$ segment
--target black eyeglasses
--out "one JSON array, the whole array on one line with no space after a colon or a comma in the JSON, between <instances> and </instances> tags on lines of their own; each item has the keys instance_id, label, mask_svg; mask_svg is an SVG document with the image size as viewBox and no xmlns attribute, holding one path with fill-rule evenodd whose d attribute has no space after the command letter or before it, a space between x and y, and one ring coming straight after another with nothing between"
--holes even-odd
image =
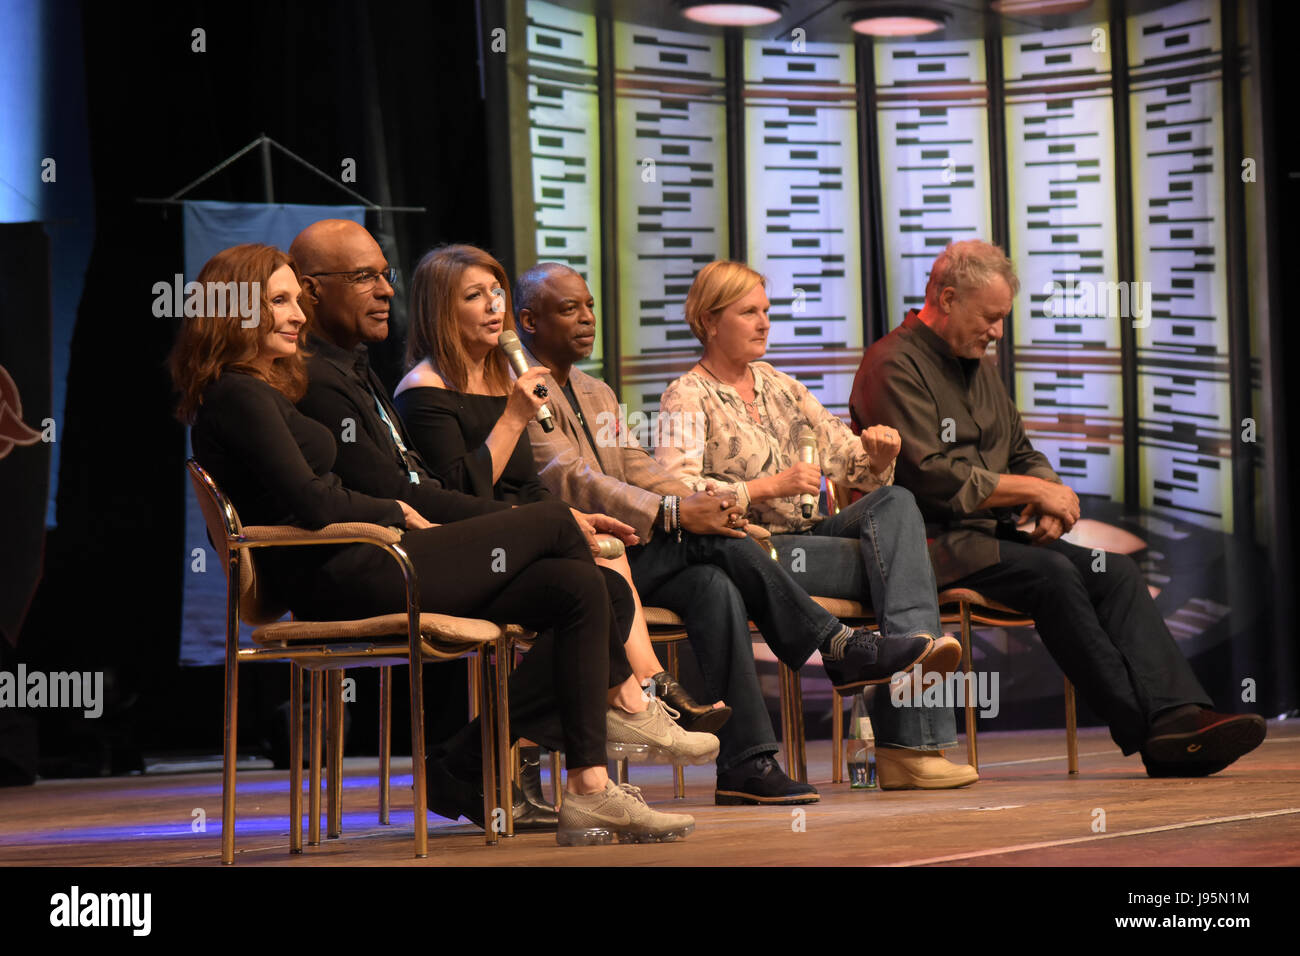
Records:
<instances>
[{"instance_id":1,"label":"black eyeglasses","mask_svg":"<svg viewBox=\"0 0 1300 956\"><path fill-rule=\"evenodd\" d=\"M378 272L371 270L354 270L342 272L332 272L308 274L313 277L322 277L333 276L346 277L345 281L354 286L360 291L365 291L372 288L382 278L395 288L397 283L398 272L395 267L390 267L385 270Z\"/></svg>"}]
</instances>

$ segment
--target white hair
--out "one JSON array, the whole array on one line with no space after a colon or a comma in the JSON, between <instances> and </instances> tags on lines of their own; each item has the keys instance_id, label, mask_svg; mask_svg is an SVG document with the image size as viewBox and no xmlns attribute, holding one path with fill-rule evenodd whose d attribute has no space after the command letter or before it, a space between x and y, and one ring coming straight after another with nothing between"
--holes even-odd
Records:
<instances>
[{"instance_id":1,"label":"white hair","mask_svg":"<svg viewBox=\"0 0 1300 956\"><path fill-rule=\"evenodd\" d=\"M936 305L944 288L953 287L960 296L981 288L996 275L1000 275L1007 283L1013 296L1017 294L1020 284L1014 265L1000 247L981 240L966 240L949 244L933 262L926 288L926 304Z\"/></svg>"}]
</instances>

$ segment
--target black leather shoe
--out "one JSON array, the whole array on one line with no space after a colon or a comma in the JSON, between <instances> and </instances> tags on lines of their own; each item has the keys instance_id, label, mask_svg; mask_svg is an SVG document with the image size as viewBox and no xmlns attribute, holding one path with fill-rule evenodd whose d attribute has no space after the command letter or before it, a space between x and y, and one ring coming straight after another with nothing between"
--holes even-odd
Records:
<instances>
[{"instance_id":1,"label":"black leather shoe","mask_svg":"<svg viewBox=\"0 0 1300 956\"><path fill-rule=\"evenodd\" d=\"M820 798L818 791L810 785L793 781L782 770L777 762L769 754L760 754L718 775L715 796L715 805L792 805L818 802Z\"/></svg>"},{"instance_id":2,"label":"black leather shoe","mask_svg":"<svg viewBox=\"0 0 1300 956\"><path fill-rule=\"evenodd\" d=\"M857 628L847 643L841 660L830 660L823 657L823 665L828 678L835 687L887 683L895 673L907 671L929 653L935 641L928 637L894 637L884 636L864 628Z\"/></svg>"},{"instance_id":3,"label":"black leather shoe","mask_svg":"<svg viewBox=\"0 0 1300 956\"><path fill-rule=\"evenodd\" d=\"M677 723L687 732L714 733L724 725L731 715L732 709L727 706L719 708L698 704L672 674L662 671L652 677L656 696L679 713Z\"/></svg>"},{"instance_id":4,"label":"black leather shoe","mask_svg":"<svg viewBox=\"0 0 1300 956\"><path fill-rule=\"evenodd\" d=\"M541 828L553 828L558 826L558 811L543 795L540 767L541 759L540 754L541 748L536 746L520 747L519 755L521 767L519 793L525 802L522 811L516 807L515 816L515 826L519 829L522 820L528 829Z\"/></svg>"},{"instance_id":5,"label":"black leather shoe","mask_svg":"<svg viewBox=\"0 0 1300 956\"><path fill-rule=\"evenodd\" d=\"M1261 744L1266 734L1266 722L1258 715L1229 715L1198 707L1156 720L1141 752L1148 774L1153 777L1189 777L1206 776L1220 771Z\"/></svg>"},{"instance_id":6,"label":"black leather shoe","mask_svg":"<svg viewBox=\"0 0 1300 956\"><path fill-rule=\"evenodd\" d=\"M455 822L462 816L480 828L484 828L482 781L470 783L452 775L442 760L426 760L426 785L429 810ZM555 831L558 827L558 813L551 807L530 805L518 787L514 787L513 823L516 831Z\"/></svg>"},{"instance_id":7,"label":"black leather shoe","mask_svg":"<svg viewBox=\"0 0 1300 956\"><path fill-rule=\"evenodd\" d=\"M532 803L517 786L514 790L515 802L513 814L513 826L516 831L554 831L558 829L558 812L551 805Z\"/></svg>"}]
</instances>

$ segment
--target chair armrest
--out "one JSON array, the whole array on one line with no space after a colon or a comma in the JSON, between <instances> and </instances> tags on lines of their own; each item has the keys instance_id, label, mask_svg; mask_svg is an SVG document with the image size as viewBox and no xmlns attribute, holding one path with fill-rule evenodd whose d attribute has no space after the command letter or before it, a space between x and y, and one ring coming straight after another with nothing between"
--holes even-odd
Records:
<instances>
[{"instance_id":1,"label":"chair armrest","mask_svg":"<svg viewBox=\"0 0 1300 956\"><path fill-rule=\"evenodd\" d=\"M392 545L400 543L402 535L400 530L375 524L360 522L332 523L315 531L291 526L247 526L242 529L241 535L230 542L233 547L285 546L290 545L297 546L313 544L366 543L381 545Z\"/></svg>"},{"instance_id":2,"label":"chair armrest","mask_svg":"<svg viewBox=\"0 0 1300 956\"><path fill-rule=\"evenodd\" d=\"M231 537L228 543L230 548L246 550L282 546L331 545L358 543L373 545L387 552L398 564L403 576L407 603L406 613L408 618L413 655L415 651L415 642L420 639L419 622L419 594L415 567L401 545L403 531L397 529L364 522L333 523L315 531L289 526L249 526L242 528L240 534Z\"/></svg>"},{"instance_id":3,"label":"chair armrest","mask_svg":"<svg viewBox=\"0 0 1300 956\"><path fill-rule=\"evenodd\" d=\"M772 543L772 533L766 528L751 522L747 524L745 529L753 540L774 560L779 561L779 555L775 547Z\"/></svg>"}]
</instances>

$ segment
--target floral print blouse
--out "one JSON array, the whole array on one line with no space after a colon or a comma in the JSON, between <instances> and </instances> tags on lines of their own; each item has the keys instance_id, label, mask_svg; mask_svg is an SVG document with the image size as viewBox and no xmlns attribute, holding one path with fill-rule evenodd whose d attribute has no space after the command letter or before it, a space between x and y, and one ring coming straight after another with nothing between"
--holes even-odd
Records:
<instances>
[{"instance_id":1,"label":"floral print blouse","mask_svg":"<svg viewBox=\"0 0 1300 956\"><path fill-rule=\"evenodd\" d=\"M893 462L882 477L874 475L860 440L842 420L823 407L804 385L765 362L750 363L754 378L757 408L762 423L753 421L737 390L695 370L672 382L662 396L657 422L656 459L695 490L703 490L707 481L736 494L749 519L775 533L804 532L825 517L819 513L808 519L803 518L798 496L751 502L744 482L784 471L800 460L798 441L801 428L806 424L815 431L821 473L850 487L869 492L893 482Z\"/></svg>"}]
</instances>

